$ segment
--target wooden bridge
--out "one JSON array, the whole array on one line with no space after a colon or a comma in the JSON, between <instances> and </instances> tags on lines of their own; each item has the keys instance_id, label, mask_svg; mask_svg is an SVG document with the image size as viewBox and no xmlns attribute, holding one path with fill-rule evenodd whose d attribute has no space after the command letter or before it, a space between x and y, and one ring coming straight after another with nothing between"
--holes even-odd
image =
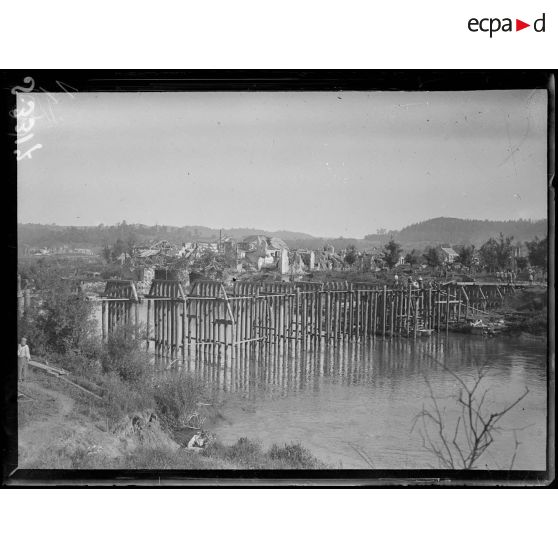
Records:
<instances>
[{"instance_id":1,"label":"wooden bridge","mask_svg":"<svg viewBox=\"0 0 558 558\"><path fill-rule=\"evenodd\" d=\"M331 282L235 282L231 287L215 281L197 281L186 292L180 281L155 279L143 301L139 299L133 281L108 281L102 300L102 330L104 340L120 325L139 324L139 305L147 301L146 334L146 350L152 347L156 355L183 359L192 354L216 357L232 355L259 347L277 348L287 345L304 349L348 341L363 342L375 336L415 336L429 334L433 331L447 331L454 325L483 315L502 304L507 294L515 290L512 285L497 284L451 283L439 287L418 289L411 287L389 288L363 283Z\"/></svg>"}]
</instances>

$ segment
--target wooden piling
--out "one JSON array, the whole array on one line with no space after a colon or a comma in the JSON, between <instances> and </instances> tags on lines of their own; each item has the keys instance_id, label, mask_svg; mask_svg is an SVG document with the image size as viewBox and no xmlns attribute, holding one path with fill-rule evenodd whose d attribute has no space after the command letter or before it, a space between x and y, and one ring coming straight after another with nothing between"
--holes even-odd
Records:
<instances>
[{"instance_id":1,"label":"wooden piling","mask_svg":"<svg viewBox=\"0 0 558 558\"><path fill-rule=\"evenodd\" d=\"M383 289L382 316L382 336L385 337L386 331L386 314L387 292L387 286L384 285Z\"/></svg>"},{"instance_id":2,"label":"wooden piling","mask_svg":"<svg viewBox=\"0 0 558 558\"><path fill-rule=\"evenodd\" d=\"M106 339L106 322L105 324L106 316L106 302L102 300L101 307L101 321L102 337L103 343Z\"/></svg>"}]
</instances>

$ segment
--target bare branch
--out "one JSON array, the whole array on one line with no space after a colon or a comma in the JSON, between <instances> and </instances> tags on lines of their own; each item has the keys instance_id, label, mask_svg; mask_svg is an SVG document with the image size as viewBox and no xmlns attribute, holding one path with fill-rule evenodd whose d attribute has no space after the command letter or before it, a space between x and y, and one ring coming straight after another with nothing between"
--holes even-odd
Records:
<instances>
[{"instance_id":1,"label":"bare branch","mask_svg":"<svg viewBox=\"0 0 558 558\"><path fill-rule=\"evenodd\" d=\"M429 392L430 408L424 405L421 412L416 415L410 432L416 428L417 424L421 424L420 432L423 448L437 458L439 463L449 468L459 467L465 469L473 468L481 457L494 442L494 435L504 430L498 423L503 417L523 400L529 392L527 388L523 394L497 412L485 412L488 388L478 396L482 382L488 374L487 360L479 368L471 386L458 375L436 359L429 357L453 377L459 386L456 402L461 406L461 412L453 429L453 437L448 437L445 408L441 410L429 379L423 374ZM515 462L518 446L516 431L524 428L512 429L516 442L510 468Z\"/></svg>"}]
</instances>

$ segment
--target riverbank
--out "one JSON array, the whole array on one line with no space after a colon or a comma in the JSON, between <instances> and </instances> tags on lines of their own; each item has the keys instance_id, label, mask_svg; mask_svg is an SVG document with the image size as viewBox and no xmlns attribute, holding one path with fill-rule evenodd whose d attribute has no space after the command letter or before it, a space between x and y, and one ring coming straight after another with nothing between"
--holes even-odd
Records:
<instances>
[{"instance_id":1,"label":"riverbank","mask_svg":"<svg viewBox=\"0 0 558 558\"><path fill-rule=\"evenodd\" d=\"M115 405L106 398L98 399L42 372L31 370L27 381L19 386L21 394L18 403L18 463L20 468L39 469L283 469L318 469L327 467L298 444L287 444L264 451L257 442L241 437L235 444L225 445L217 440L205 447L194 450L183 447L188 444L168 426L168 421L152 409L131 406L128 412L119 417L106 410Z\"/></svg>"},{"instance_id":2,"label":"riverbank","mask_svg":"<svg viewBox=\"0 0 558 558\"><path fill-rule=\"evenodd\" d=\"M547 340L548 322L548 291L546 287L538 286L530 286L523 289L517 290L514 294L506 296L504 303L500 308L491 312L490 317L495 320L500 319L504 321L505 326L504 333L513 336L528 336L543 340Z\"/></svg>"},{"instance_id":3,"label":"riverbank","mask_svg":"<svg viewBox=\"0 0 558 558\"><path fill-rule=\"evenodd\" d=\"M506 298L505 303L500 311L508 325L508 330L513 333L527 333L532 335L543 336L547 336L548 320L548 289L540 286L533 286L518 291L514 294Z\"/></svg>"}]
</instances>

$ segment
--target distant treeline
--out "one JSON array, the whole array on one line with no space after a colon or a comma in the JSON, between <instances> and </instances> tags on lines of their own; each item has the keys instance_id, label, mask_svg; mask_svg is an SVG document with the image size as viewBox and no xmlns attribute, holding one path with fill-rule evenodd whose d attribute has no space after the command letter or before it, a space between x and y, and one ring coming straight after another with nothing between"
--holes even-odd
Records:
<instances>
[{"instance_id":1,"label":"distant treeline","mask_svg":"<svg viewBox=\"0 0 558 558\"><path fill-rule=\"evenodd\" d=\"M18 242L20 246L41 247L53 248L65 245L86 248L101 248L107 245L114 245L119 239L127 243L142 244L164 239L177 244L199 240L219 240L220 233L223 237L230 236L239 240L250 235L261 234L280 237L288 241L294 238L303 238L313 239L309 234L286 231L276 231L272 232L259 229L243 228L218 230L202 226L186 226L182 227L159 225L150 226L138 224L129 224L124 221L115 225L84 226L80 227L51 224L18 224Z\"/></svg>"},{"instance_id":2,"label":"distant treeline","mask_svg":"<svg viewBox=\"0 0 558 558\"><path fill-rule=\"evenodd\" d=\"M426 241L431 243L450 244L472 244L478 246L490 238L497 238L501 232L504 236L512 236L516 242L523 242L532 239L536 236L543 237L547 234L547 219L535 221L525 220L493 221L485 220L469 220L453 218L440 217L405 227L394 236L399 242L414 241Z\"/></svg>"},{"instance_id":3,"label":"distant treeline","mask_svg":"<svg viewBox=\"0 0 558 558\"><path fill-rule=\"evenodd\" d=\"M537 236L541 238L547 235L547 220L531 221L526 220L506 221L467 220L441 217L405 227L400 231L379 231L375 234L367 235L364 239L346 238L326 238L314 237L308 234L290 231L271 231L249 228L222 229L221 233L223 237L230 236L239 240L249 235L258 234L281 237L292 248L317 250L330 243L337 251L352 245L358 250L366 250L381 246L393 236L404 248L415 247L423 247L430 244L472 244L479 246L491 237L496 238L501 232L506 236L513 236L515 242L525 242ZM218 240L220 233L219 229L200 226L187 226L181 227L158 225L151 226L136 224L128 224L124 221L115 225L107 226L103 225L82 227L66 226L51 224L18 224L18 242L20 247L53 248L65 245L77 248L89 248L100 250L105 246L112 246L119 240L129 245L140 245L164 239L176 244L201 240Z\"/></svg>"}]
</instances>

